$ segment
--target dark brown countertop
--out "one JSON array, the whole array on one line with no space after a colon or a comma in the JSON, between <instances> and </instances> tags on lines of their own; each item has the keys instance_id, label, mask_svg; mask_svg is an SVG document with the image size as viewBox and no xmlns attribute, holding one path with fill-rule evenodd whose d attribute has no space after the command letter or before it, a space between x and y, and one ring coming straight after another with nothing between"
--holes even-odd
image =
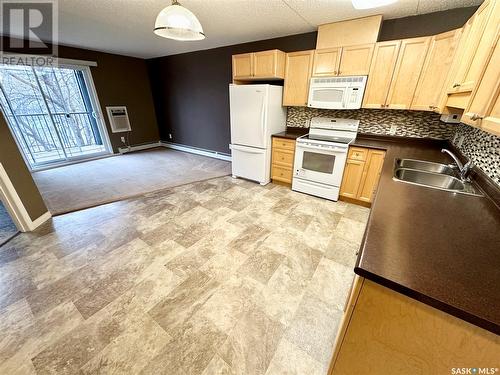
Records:
<instances>
[{"instance_id":1,"label":"dark brown countertop","mask_svg":"<svg viewBox=\"0 0 500 375\"><path fill-rule=\"evenodd\" d=\"M271 135L273 136L271 137L294 139L294 140L303 135L308 133L309 129L307 128L287 128L287 130L286 131Z\"/></svg>"},{"instance_id":2,"label":"dark brown countertop","mask_svg":"<svg viewBox=\"0 0 500 375\"><path fill-rule=\"evenodd\" d=\"M389 139L359 136L352 145L379 148L387 151L378 189L372 208L355 270L357 274L492 332L500 335L500 211L488 197L478 197L452 193L399 182L393 180L394 159L403 157L448 163L452 160L440 152L440 148L449 146L445 141L427 140Z\"/></svg>"}]
</instances>

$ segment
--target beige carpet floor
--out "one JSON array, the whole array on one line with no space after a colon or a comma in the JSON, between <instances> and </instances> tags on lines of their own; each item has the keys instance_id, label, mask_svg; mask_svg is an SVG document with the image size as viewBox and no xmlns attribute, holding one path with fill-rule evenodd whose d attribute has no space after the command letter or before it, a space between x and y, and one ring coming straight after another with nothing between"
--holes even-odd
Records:
<instances>
[{"instance_id":1,"label":"beige carpet floor","mask_svg":"<svg viewBox=\"0 0 500 375\"><path fill-rule=\"evenodd\" d=\"M115 201L158 190L227 175L231 173L231 166L230 162L169 149L158 148L156 149L143 151L96 160L33 173L34 179L46 204L53 215L60 214Z\"/></svg>"}]
</instances>

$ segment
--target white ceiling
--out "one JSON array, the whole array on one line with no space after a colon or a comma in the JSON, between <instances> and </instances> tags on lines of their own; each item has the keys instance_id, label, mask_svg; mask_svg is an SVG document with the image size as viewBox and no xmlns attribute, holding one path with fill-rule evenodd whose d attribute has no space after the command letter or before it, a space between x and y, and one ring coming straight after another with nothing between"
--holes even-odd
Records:
<instances>
[{"instance_id":1,"label":"white ceiling","mask_svg":"<svg viewBox=\"0 0 500 375\"><path fill-rule=\"evenodd\" d=\"M396 18L467 6L479 5L483 0L402 0L392 5L380 8L362 11L353 9L351 0L181 0L181 4L195 13L203 26L207 39L197 42L178 42L156 36L152 31L156 17L160 10L170 4L170 0L59 0L59 43L67 45L144 58L156 57L282 36L314 31L319 24L376 14L383 14L385 19Z\"/></svg>"}]
</instances>

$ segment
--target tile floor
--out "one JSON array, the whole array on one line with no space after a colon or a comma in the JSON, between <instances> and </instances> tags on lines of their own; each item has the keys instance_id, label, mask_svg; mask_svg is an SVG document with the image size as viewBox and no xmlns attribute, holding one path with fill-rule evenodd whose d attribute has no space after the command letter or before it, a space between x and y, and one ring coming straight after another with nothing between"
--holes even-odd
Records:
<instances>
[{"instance_id":1,"label":"tile floor","mask_svg":"<svg viewBox=\"0 0 500 375\"><path fill-rule=\"evenodd\" d=\"M356 252L362 237L369 210L341 202L336 203L293 192L285 187L269 184L266 188L247 181L221 177L57 217L34 234L21 234L0 249L0 374L7 374L214 374L325 374L331 357L333 344L347 294L354 275L352 271Z\"/></svg>"}]
</instances>

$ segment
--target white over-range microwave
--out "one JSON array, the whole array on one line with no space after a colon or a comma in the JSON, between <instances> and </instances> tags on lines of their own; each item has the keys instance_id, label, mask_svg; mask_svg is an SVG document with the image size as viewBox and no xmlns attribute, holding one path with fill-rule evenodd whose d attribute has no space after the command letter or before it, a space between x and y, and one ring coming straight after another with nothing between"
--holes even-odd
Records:
<instances>
[{"instance_id":1,"label":"white over-range microwave","mask_svg":"<svg viewBox=\"0 0 500 375\"><path fill-rule=\"evenodd\" d=\"M367 80L367 76L348 76L340 77L330 77L312 78L310 84L308 103L308 107L326 109L357 109L361 108L362 102Z\"/></svg>"}]
</instances>

